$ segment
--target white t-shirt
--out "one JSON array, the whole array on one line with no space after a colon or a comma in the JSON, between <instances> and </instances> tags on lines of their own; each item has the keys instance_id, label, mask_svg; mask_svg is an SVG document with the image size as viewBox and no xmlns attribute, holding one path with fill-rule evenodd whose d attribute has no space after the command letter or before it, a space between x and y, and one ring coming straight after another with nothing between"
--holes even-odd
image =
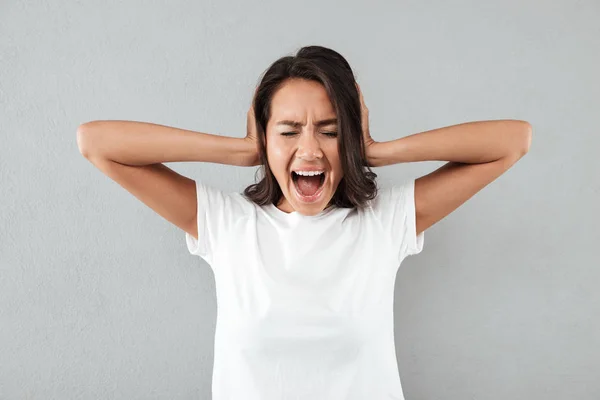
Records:
<instances>
[{"instance_id":1,"label":"white t-shirt","mask_svg":"<svg viewBox=\"0 0 600 400\"><path fill-rule=\"evenodd\" d=\"M425 233L416 236L414 193L414 179L402 185L380 190L365 210L331 207L314 216L304 216L296 212L286 213L272 205L260 207L239 193L227 193L196 181L198 208L198 241L186 232L186 242L189 252L203 258L213 270L216 284L217 309L212 386L213 400L346 400L385 399L404 400L396 359L393 323L393 302L395 278L399 265L406 256L422 252Z\"/></svg>"}]
</instances>

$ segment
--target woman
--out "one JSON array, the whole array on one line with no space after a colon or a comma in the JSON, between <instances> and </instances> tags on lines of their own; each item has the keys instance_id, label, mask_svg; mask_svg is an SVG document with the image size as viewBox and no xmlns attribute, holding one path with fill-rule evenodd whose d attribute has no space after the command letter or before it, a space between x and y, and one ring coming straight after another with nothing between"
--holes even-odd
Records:
<instances>
[{"instance_id":1,"label":"woman","mask_svg":"<svg viewBox=\"0 0 600 400\"><path fill-rule=\"evenodd\" d=\"M476 121L428 131L385 142L376 142L369 134L368 111L350 66L338 52L319 46L309 46L272 64L261 79L248 114L246 138L225 137L141 122L123 121L93 121L80 126L77 137L81 153L107 175L163 217L185 231L188 250L208 262L215 274L218 307L212 388L214 400L349 399L403 399L395 355L393 324L393 294L396 271L405 257L422 251L425 231L511 167L530 148L531 124L516 120ZM262 179L241 193L228 193L179 175L161 163L179 161L200 161L243 166L261 165ZM426 160L445 160L450 162L427 175L386 189L378 189L371 167Z\"/></svg>"}]
</instances>

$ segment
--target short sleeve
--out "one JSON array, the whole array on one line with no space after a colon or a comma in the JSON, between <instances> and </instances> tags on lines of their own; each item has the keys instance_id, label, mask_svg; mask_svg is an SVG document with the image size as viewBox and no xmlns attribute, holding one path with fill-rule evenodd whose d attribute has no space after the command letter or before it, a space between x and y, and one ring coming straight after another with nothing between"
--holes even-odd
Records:
<instances>
[{"instance_id":1,"label":"short sleeve","mask_svg":"<svg viewBox=\"0 0 600 400\"><path fill-rule=\"evenodd\" d=\"M199 181L195 181L196 185L197 217L198 240L185 231L186 244L188 251L193 255L200 256L211 264L216 245L223 237L226 233L230 214L227 210L231 207L231 200L228 194L220 190L202 183Z\"/></svg>"},{"instance_id":2,"label":"short sleeve","mask_svg":"<svg viewBox=\"0 0 600 400\"><path fill-rule=\"evenodd\" d=\"M377 195L372 204L373 210L375 214L380 221L383 228L383 234L390 238L393 247L399 263L407 256L418 254L422 251L424 243L424 231L416 236L416 213L414 192L415 180L413 179L401 185L379 190Z\"/></svg>"}]
</instances>

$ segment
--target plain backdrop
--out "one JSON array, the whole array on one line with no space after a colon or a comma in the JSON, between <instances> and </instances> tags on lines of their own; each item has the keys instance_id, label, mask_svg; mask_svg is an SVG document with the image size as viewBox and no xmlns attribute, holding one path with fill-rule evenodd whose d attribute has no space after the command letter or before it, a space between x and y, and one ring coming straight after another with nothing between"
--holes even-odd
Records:
<instances>
[{"instance_id":1,"label":"plain backdrop","mask_svg":"<svg viewBox=\"0 0 600 400\"><path fill-rule=\"evenodd\" d=\"M399 371L407 400L544 400L600 398L600 320L600 261L597 242L600 238L599 127L600 3L593 1L345 1L137 1L17 2L0 2L0 399L210 399L216 307L214 277L207 263L187 252L184 234L99 171L78 152L76 130L81 123L101 119L138 120L234 137L245 136L246 114L257 79L274 60L313 43L332 48L344 55L354 69L369 108L373 139L383 141L462 122L491 119L525 119L534 127L530 152L502 176L425 233L424 252L406 259L397 273L395 297L395 337ZM204 163L168 163L176 171L228 191L241 191L254 181L256 169ZM381 188L432 172L444 163L432 161L375 168Z\"/></svg>"}]
</instances>

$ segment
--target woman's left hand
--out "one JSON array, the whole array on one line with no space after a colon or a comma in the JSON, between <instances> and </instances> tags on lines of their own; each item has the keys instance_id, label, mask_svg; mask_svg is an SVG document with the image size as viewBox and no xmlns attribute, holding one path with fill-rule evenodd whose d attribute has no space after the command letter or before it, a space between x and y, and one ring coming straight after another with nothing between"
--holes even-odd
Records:
<instances>
[{"instance_id":1,"label":"woman's left hand","mask_svg":"<svg viewBox=\"0 0 600 400\"><path fill-rule=\"evenodd\" d=\"M363 137L367 159L367 164L370 166L374 166L373 159L373 151L377 142L374 141L370 135L369 124L369 111L364 102L364 99L358 83L356 83L357 88L359 93L361 105L361 121Z\"/></svg>"}]
</instances>

